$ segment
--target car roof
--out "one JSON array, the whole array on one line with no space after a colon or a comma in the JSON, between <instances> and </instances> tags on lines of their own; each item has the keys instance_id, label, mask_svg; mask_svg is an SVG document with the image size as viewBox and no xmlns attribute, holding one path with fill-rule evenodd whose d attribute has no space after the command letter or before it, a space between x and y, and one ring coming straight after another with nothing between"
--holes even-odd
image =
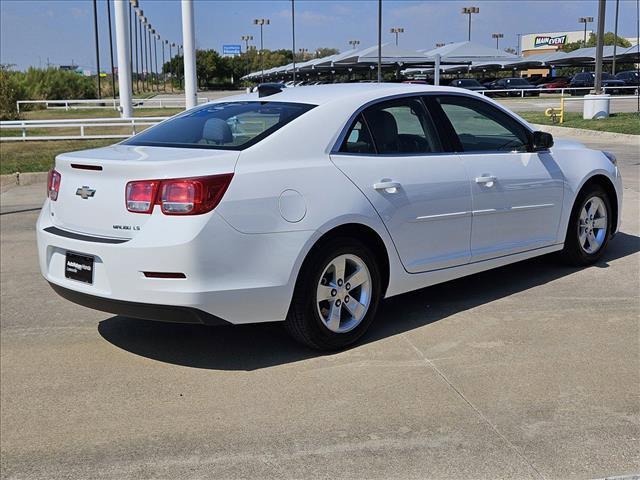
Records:
<instances>
[{"instance_id":1,"label":"car roof","mask_svg":"<svg viewBox=\"0 0 640 480\"><path fill-rule=\"evenodd\" d=\"M389 96L408 94L413 94L436 92L449 92L460 93L460 90L454 87L437 87L432 85L397 83L346 83L342 84L314 85L285 88L279 93L264 97L260 97L255 93L219 98L215 103L230 101L257 101L255 100L301 103L320 105L344 101L345 99L354 100L364 103Z\"/></svg>"}]
</instances>

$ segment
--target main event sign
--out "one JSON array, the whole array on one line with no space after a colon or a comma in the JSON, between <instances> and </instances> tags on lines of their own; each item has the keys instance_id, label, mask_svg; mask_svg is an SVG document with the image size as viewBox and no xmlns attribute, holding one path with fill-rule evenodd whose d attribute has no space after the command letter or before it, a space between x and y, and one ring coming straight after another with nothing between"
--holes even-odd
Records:
<instances>
[{"instance_id":1,"label":"main event sign","mask_svg":"<svg viewBox=\"0 0 640 480\"><path fill-rule=\"evenodd\" d=\"M534 42L535 47L545 46L549 46L564 45L567 39L567 35L562 35L560 36L551 37L549 36L536 36Z\"/></svg>"}]
</instances>

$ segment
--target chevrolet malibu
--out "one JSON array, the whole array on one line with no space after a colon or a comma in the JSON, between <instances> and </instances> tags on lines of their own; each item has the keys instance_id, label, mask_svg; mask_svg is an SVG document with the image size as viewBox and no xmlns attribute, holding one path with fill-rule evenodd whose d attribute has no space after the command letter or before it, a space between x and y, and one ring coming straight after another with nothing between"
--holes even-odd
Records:
<instances>
[{"instance_id":1,"label":"chevrolet malibu","mask_svg":"<svg viewBox=\"0 0 640 480\"><path fill-rule=\"evenodd\" d=\"M47 197L36 227L41 271L56 292L73 302L107 312L137 318L216 325L282 321L295 339L315 349L341 349L356 342L370 327L382 299L555 251L575 266L596 263L619 227L622 196L621 178L614 155L553 139L490 99L456 88L393 84L346 84L282 89L268 85L254 93L228 98L188 110L116 145L58 156L49 177Z\"/></svg>"}]
</instances>

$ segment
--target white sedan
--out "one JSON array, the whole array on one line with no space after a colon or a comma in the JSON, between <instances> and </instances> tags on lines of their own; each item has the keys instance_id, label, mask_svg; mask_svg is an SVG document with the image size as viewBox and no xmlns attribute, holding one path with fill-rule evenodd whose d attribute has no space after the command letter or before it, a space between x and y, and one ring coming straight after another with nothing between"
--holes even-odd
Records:
<instances>
[{"instance_id":1,"label":"white sedan","mask_svg":"<svg viewBox=\"0 0 640 480\"><path fill-rule=\"evenodd\" d=\"M187 111L114 146L59 155L50 174L47 198L37 224L40 270L58 294L84 306L131 317L212 325L282 321L296 339L316 349L340 349L357 341L372 324L381 299L558 250L572 264L587 265L597 261L619 227L623 183L613 155L570 142L557 142L490 99L462 89L400 84L345 84L282 89L269 84L255 93L223 99Z\"/></svg>"}]
</instances>

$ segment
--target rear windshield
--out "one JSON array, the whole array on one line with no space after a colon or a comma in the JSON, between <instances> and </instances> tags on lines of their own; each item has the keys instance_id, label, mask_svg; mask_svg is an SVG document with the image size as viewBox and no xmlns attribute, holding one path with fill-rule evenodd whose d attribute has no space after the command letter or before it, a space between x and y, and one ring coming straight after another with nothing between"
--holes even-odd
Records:
<instances>
[{"instance_id":1,"label":"rear windshield","mask_svg":"<svg viewBox=\"0 0 640 480\"><path fill-rule=\"evenodd\" d=\"M294 103L250 101L252 102L230 102L211 104L189 111L170 119L123 142L124 145L237 150L242 150L258 142L299 116L313 108L313 105Z\"/></svg>"},{"instance_id":2,"label":"rear windshield","mask_svg":"<svg viewBox=\"0 0 640 480\"><path fill-rule=\"evenodd\" d=\"M459 80L459 84L463 86L476 86L481 85L476 80L472 79L461 79L463 80Z\"/></svg>"}]
</instances>

